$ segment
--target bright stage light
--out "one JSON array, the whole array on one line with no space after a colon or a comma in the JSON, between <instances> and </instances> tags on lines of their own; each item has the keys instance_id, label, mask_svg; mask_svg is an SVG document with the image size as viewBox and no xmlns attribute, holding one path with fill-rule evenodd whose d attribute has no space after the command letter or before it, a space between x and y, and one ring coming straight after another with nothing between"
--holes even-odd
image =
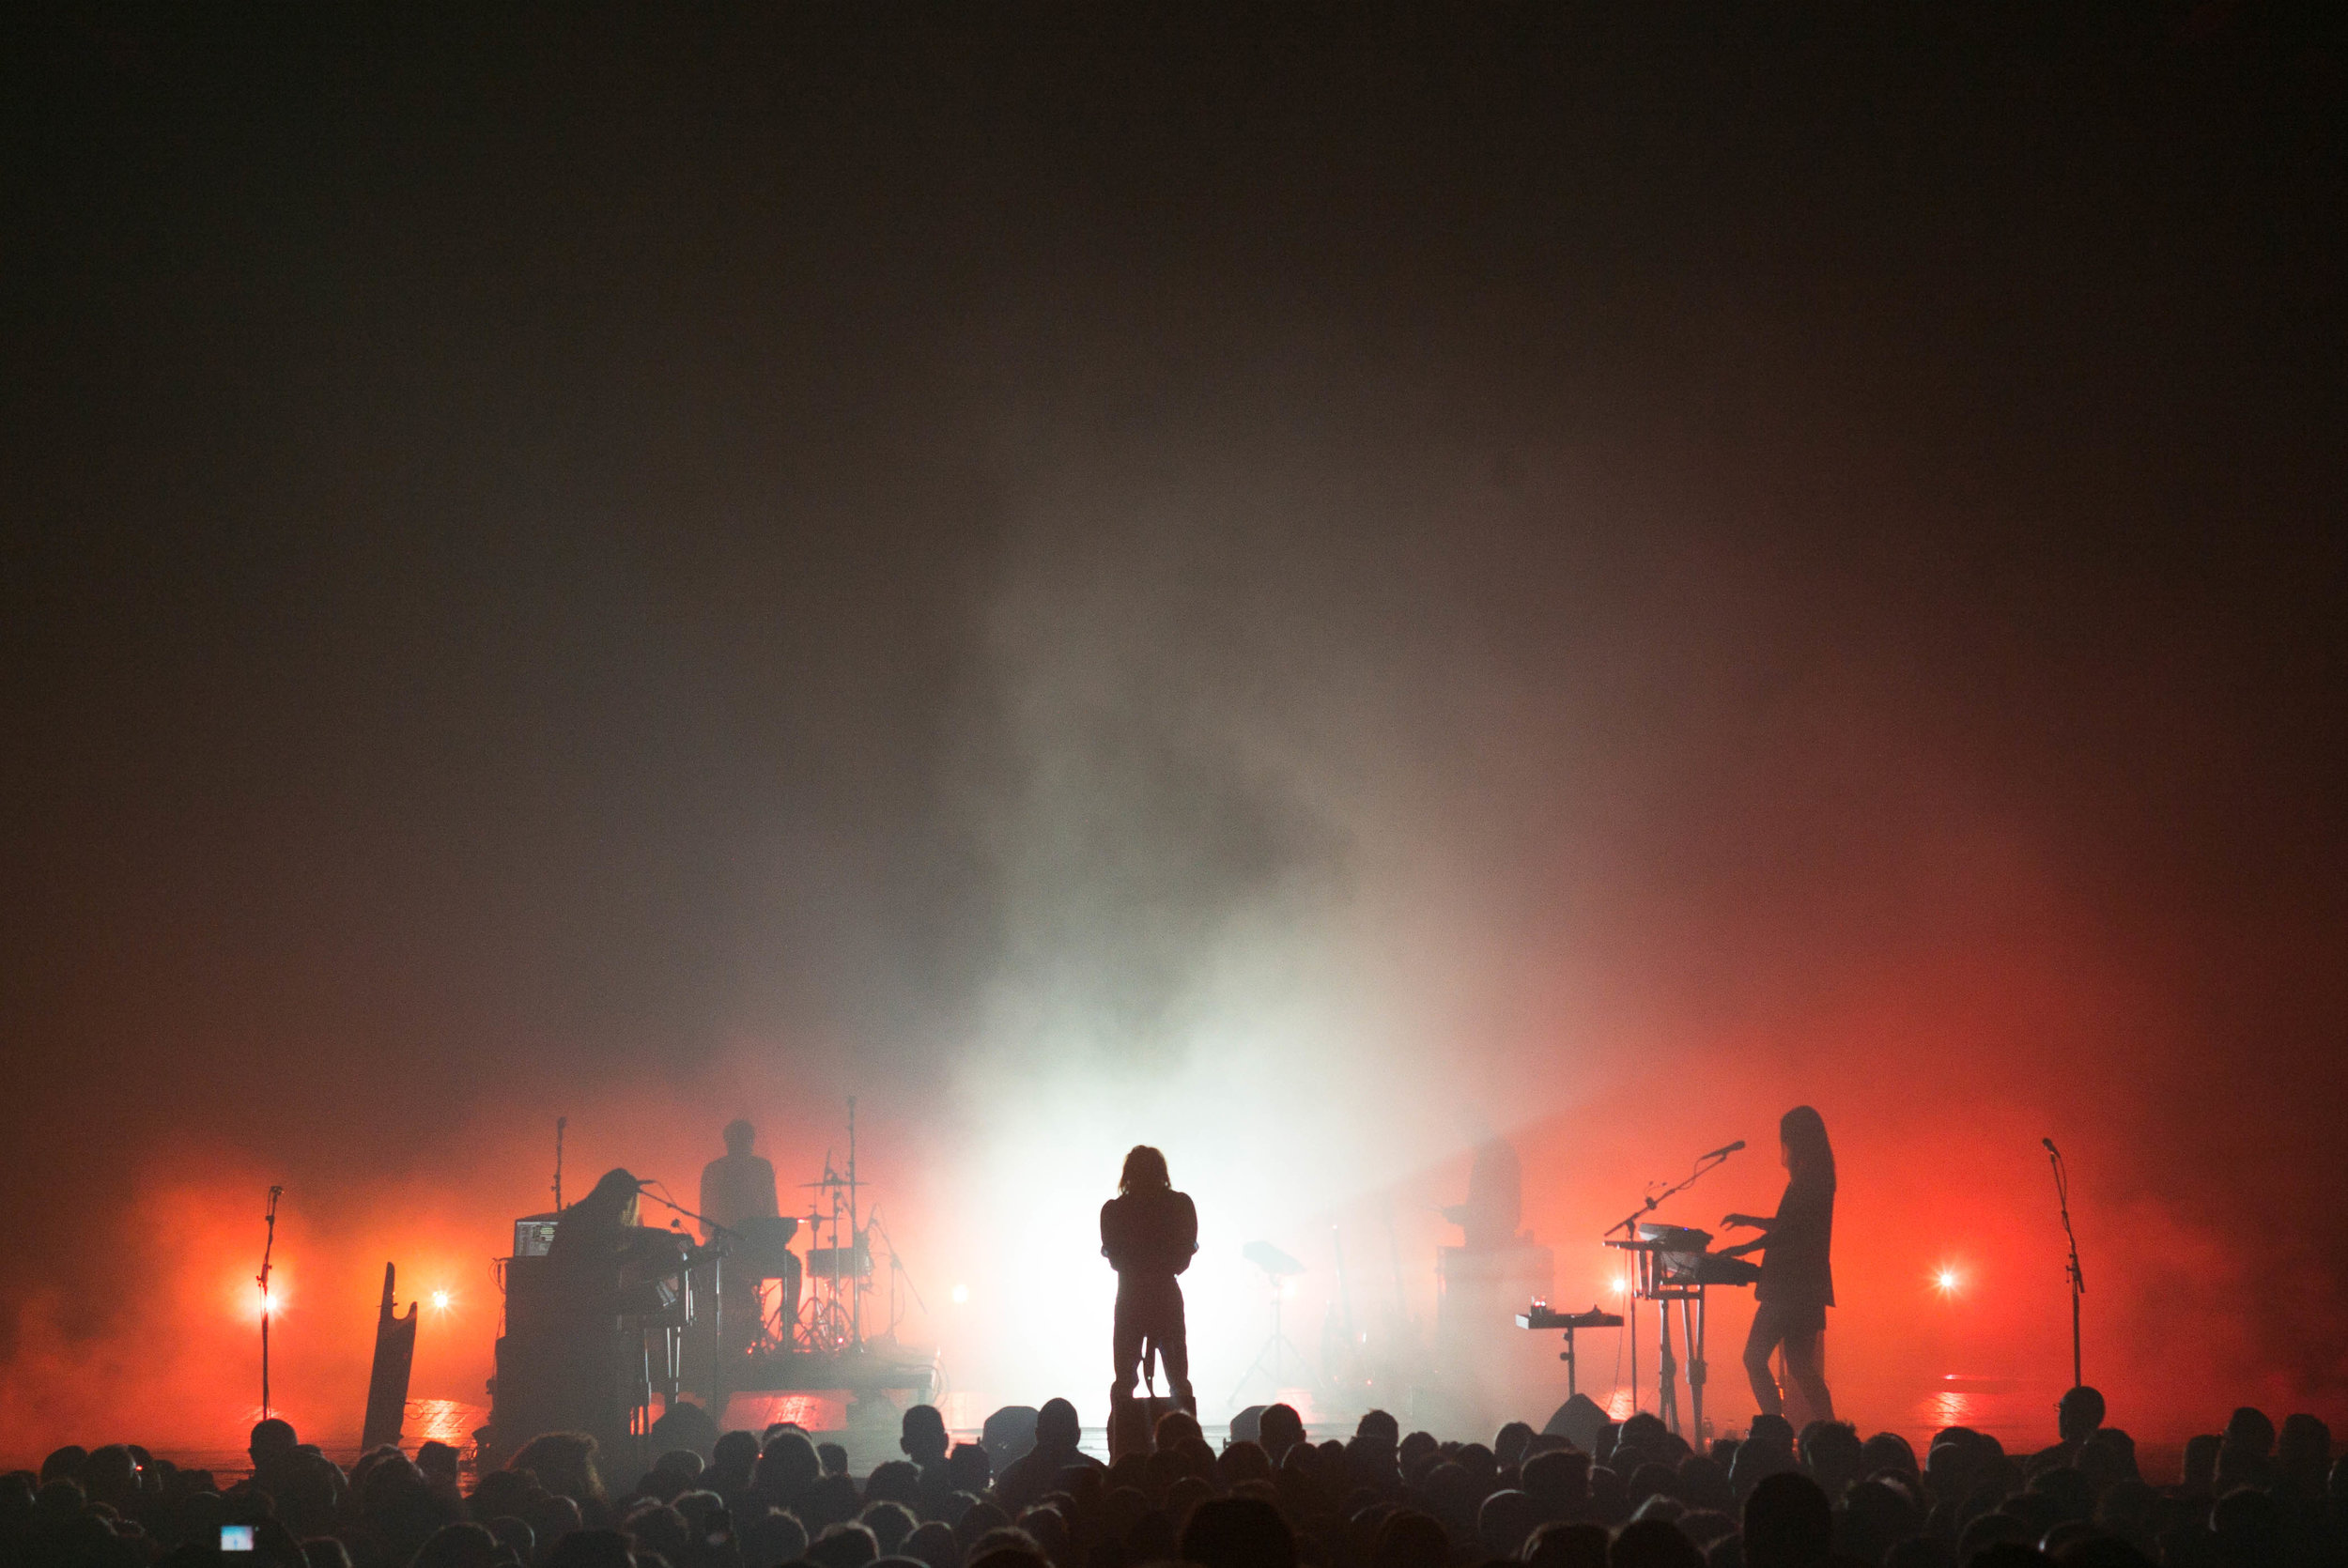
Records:
<instances>
[{"instance_id":1,"label":"bright stage light","mask_svg":"<svg viewBox=\"0 0 2348 1568\"><path fill-rule=\"evenodd\" d=\"M1955 1268L1944 1266L1936 1271L1934 1277L1934 1287L1944 1295L1954 1295L1961 1284L1961 1276Z\"/></svg>"},{"instance_id":2,"label":"bright stage light","mask_svg":"<svg viewBox=\"0 0 2348 1568\"><path fill-rule=\"evenodd\" d=\"M445 1289L438 1289L431 1293L431 1303L436 1312L446 1313L454 1302L452 1293Z\"/></svg>"},{"instance_id":3,"label":"bright stage light","mask_svg":"<svg viewBox=\"0 0 2348 1568\"><path fill-rule=\"evenodd\" d=\"M951 1288L950 1298L954 1304L959 1305L966 1304L970 1299L967 1284L958 1284Z\"/></svg>"},{"instance_id":4,"label":"bright stage light","mask_svg":"<svg viewBox=\"0 0 2348 1568\"><path fill-rule=\"evenodd\" d=\"M283 1314L290 1296L289 1282L281 1269L271 1280L270 1288L265 1294L256 1281L247 1276L234 1286L230 1308L236 1315L255 1323Z\"/></svg>"}]
</instances>

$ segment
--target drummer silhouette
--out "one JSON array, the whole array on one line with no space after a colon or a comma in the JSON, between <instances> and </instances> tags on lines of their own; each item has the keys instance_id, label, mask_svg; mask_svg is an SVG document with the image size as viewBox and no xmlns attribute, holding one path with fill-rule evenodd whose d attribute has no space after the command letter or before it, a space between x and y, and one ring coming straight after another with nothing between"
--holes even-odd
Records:
<instances>
[{"instance_id":1,"label":"drummer silhouette","mask_svg":"<svg viewBox=\"0 0 2348 1568\"><path fill-rule=\"evenodd\" d=\"M772 1163L753 1152L756 1136L754 1126L745 1119L735 1119L723 1130L727 1154L705 1164L700 1187L700 1212L704 1218L704 1239L709 1239L710 1222L732 1229L750 1220L779 1216L777 1179Z\"/></svg>"},{"instance_id":2,"label":"drummer silhouette","mask_svg":"<svg viewBox=\"0 0 2348 1568\"><path fill-rule=\"evenodd\" d=\"M723 1130L728 1153L705 1164L701 1180L699 1207L704 1241L713 1238L718 1226L734 1235L737 1253L727 1264L724 1312L729 1341L740 1345L758 1336L763 1314L759 1279L796 1276L796 1260L786 1253L768 1262L763 1253L781 1249L766 1245L769 1232L779 1231L787 1244L788 1231L761 1222L775 1222L779 1216L777 1178L771 1162L753 1152L757 1131L747 1119L735 1119ZM785 1311L796 1312L797 1291L796 1277L785 1278Z\"/></svg>"}]
</instances>

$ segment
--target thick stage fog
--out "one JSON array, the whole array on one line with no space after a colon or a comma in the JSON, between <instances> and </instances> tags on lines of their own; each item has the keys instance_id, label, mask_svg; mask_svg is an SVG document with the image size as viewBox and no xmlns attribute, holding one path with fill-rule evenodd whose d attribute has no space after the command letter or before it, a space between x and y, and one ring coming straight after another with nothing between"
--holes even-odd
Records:
<instances>
[{"instance_id":1,"label":"thick stage fog","mask_svg":"<svg viewBox=\"0 0 2348 1568\"><path fill-rule=\"evenodd\" d=\"M1246 54L1135 23L1096 38L950 37L857 22L567 38L65 34L26 43L49 74L20 123L5 332L8 533L0 1109L20 1234L0 1254L0 1452L13 1464L65 1441L234 1446L259 1400L255 1288L267 1187L282 1182L272 1393L304 1434L357 1432L384 1262L425 1301L412 1392L484 1404L514 1219L549 1207L559 1115L568 1197L622 1163L687 1202L728 1119L749 1117L786 1192L844 1158L848 1096L913 1341L970 1400L1106 1406L1110 1299L1095 1216L1133 1143L1161 1145L1202 1221L1188 1292L1197 1391L1214 1419L1272 1328L1258 1238L1305 1262L1282 1321L1313 1360L1340 1315L1371 1350L1427 1336L1474 1148L1508 1139L1559 1306L1618 1305L1603 1231L1710 1147L1751 1144L1662 1214L1705 1228L1777 1202L1777 1116L1817 1106L1841 1166L1829 1361L1839 1405L1867 1431L2045 1407L2070 1379L2064 1243L2042 1136L2067 1154L2086 1281L2086 1373L2147 1443L2214 1429L2244 1401L2348 1420L2342 1165L2343 888L2339 146L2304 115L2294 49L2265 35L1521 37L1493 13L1438 38L1278 36ZM1713 1419L1752 1415L1736 1362L1751 1293L1715 1291ZM1611 1334L1588 1334L1583 1389L1628 1387ZM1552 1360L1521 1410L1537 1422L1564 1397Z\"/></svg>"}]
</instances>

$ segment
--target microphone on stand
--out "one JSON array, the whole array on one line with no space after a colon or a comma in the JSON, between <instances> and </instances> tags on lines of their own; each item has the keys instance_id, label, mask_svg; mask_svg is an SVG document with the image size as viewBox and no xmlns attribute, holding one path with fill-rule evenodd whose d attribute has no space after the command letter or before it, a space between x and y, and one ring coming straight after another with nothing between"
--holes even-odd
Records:
<instances>
[{"instance_id":1,"label":"microphone on stand","mask_svg":"<svg viewBox=\"0 0 2348 1568\"><path fill-rule=\"evenodd\" d=\"M1703 1158L1708 1160L1724 1158L1728 1155L1744 1149L1747 1145L1746 1141L1741 1139L1706 1154Z\"/></svg>"}]
</instances>

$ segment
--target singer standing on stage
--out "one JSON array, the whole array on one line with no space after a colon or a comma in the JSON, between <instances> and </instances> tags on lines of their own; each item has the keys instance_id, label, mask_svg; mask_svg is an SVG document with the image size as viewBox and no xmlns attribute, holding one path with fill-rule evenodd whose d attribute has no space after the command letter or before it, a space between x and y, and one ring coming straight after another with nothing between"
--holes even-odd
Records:
<instances>
[{"instance_id":1,"label":"singer standing on stage","mask_svg":"<svg viewBox=\"0 0 2348 1568\"><path fill-rule=\"evenodd\" d=\"M1784 1415L1784 1398L1770 1367L1770 1352L1783 1344L1787 1373L1806 1409L1806 1420L1833 1420L1831 1394L1823 1376L1821 1345L1827 1308L1835 1305L1830 1260L1836 1178L1834 1157L1821 1115L1805 1104L1788 1111L1781 1119L1781 1159L1790 1176L1774 1217L1765 1219L1735 1213L1724 1217L1725 1227L1758 1226L1765 1235L1739 1246L1722 1250L1723 1255L1738 1255L1758 1249L1765 1251L1756 1290L1757 1310L1742 1357L1761 1414Z\"/></svg>"},{"instance_id":2,"label":"singer standing on stage","mask_svg":"<svg viewBox=\"0 0 2348 1568\"><path fill-rule=\"evenodd\" d=\"M1197 1406L1189 1377L1183 1299L1176 1277L1186 1270L1197 1248L1197 1219L1191 1197L1172 1189L1165 1156L1155 1147L1136 1145L1124 1159L1118 1196L1105 1203L1101 1212L1102 1252L1120 1276L1113 1331L1114 1381L1111 1392L1113 1409L1131 1402L1142 1358L1151 1350L1166 1367L1170 1392L1179 1407L1195 1414Z\"/></svg>"}]
</instances>

